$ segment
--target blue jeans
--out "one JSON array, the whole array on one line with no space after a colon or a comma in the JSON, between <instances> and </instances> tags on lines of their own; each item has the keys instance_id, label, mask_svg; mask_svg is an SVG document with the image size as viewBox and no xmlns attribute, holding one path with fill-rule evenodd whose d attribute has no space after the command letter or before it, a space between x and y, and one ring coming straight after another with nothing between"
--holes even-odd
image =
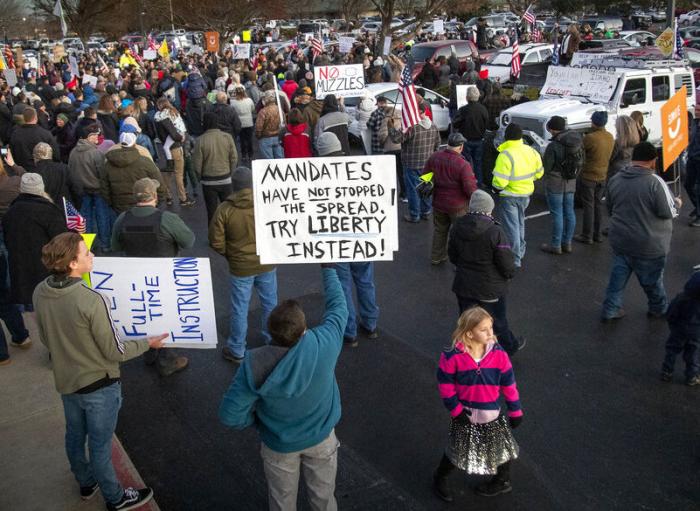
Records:
<instances>
[{"instance_id":1,"label":"blue jeans","mask_svg":"<svg viewBox=\"0 0 700 511\"><path fill-rule=\"evenodd\" d=\"M97 238L102 249L109 249L111 245L111 234L112 228L115 218L115 214L101 195L97 194L86 194L82 196L82 202L80 210L80 214L86 219L86 232L91 233L97 233Z\"/></svg>"},{"instance_id":2,"label":"blue jeans","mask_svg":"<svg viewBox=\"0 0 700 511\"><path fill-rule=\"evenodd\" d=\"M665 313L667 308L667 298L663 283L663 274L666 260L665 256L651 259L634 257L628 255L614 254L609 283L606 291L606 295L603 305L603 318L613 317L623 305L623 292L633 271L648 298L648 310L652 313Z\"/></svg>"},{"instance_id":3,"label":"blue jeans","mask_svg":"<svg viewBox=\"0 0 700 511\"><path fill-rule=\"evenodd\" d=\"M14 342L20 342L29 337L29 333L24 324L19 305L9 303L9 278L7 258L3 242L0 247L0 319L5 322ZM9 355L4 329L0 325L0 361L8 359Z\"/></svg>"},{"instance_id":4,"label":"blue jeans","mask_svg":"<svg viewBox=\"0 0 700 511\"><path fill-rule=\"evenodd\" d=\"M515 256L515 266L520 267L526 250L525 233L525 211L529 204L530 197L520 197L500 196L498 206L498 217L502 224L503 228L511 243L512 249Z\"/></svg>"},{"instance_id":5,"label":"blue jeans","mask_svg":"<svg viewBox=\"0 0 700 511\"><path fill-rule=\"evenodd\" d=\"M507 315L506 296L502 296L495 302L487 302L472 298L457 295L460 315L466 310L475 307L481 307L487 311L493 318L493 331L499 343L509 355L513 355L518 349L519 345L519 341L510 329L507 319Z\"/></svg>"},{"instance_id":6,"label":"blue jeans","mask_svg":"<svg viewBox=\"0 0 700 511\"><path fill-rule=\"evenodd\" d=\"M685 372L686 379L692 378L700 373L700 339L694 336L686 335L680 332L676 332L672 331L666 343L666 353L662 367L662 371L669 373L673 373L676 359L679 354L683 353L683 359L686 365Z\"/></svg>"},{"instance_id":7,"label":"blue jeans","mask_svg":"<svg viewBox=\"0 0 700 511\"><path fill-rule=\"evenodd\" d=\"M465 141L463 148L463 154L468 154L473 166L474 173L478 184L481 185L483 182L482 169L483 147L483 139L478 141Z\"/></svg>"},{"instance_id":8,"label":"blue jeans","mask_svg":"<svg viewBox=\"0 0 700 511\"><path fill-rule=\"evenodd\" d=\"M122 400L120 383L116 383L87 394L63 394L62 398L66 423L65 446L71 469L80 486L90 486L97 482L105 500L109 503L116 503L122 498L124 491L116 476L112 460L112 439L115 429ZM85 450L86 437L88 446L89 461L86 457Z\"/></svg>"},{"instance_id":9,"label":"blue jeans","mask_svg":"<svg viewBox=\"0 0 700 511\"><path fill-rule=\"evenodd\" d=\"M552 229L551 246L554 247L571 244L575 229L576 223L576 218L574 210L574 192L560 193L553 193L547 192L546 196L549 209L552 216Z\"/></svg>"},{"instance_id":10,"label":"blue jeans","mask_svg":"<svg viewBox=\"0 0 700 511\"><path fill-rule=\"evenodd\" d=\"M283 149L279 141L279 138L275 136L276 137L268 137L259 139L258 143L261 155L262 155L263 159L280 159L284 158Z\"/></svg>"},{"instance_id":11,"label":"blue jeans","mask_svg":"<svg viewBox=\"0 0 700 511\"><path fill-rule=\"evenodd\" d=\"M376 303L376 293L374 281L374 270L372 262L354 262L352 263L336 263L336 271L344 291L348 309L348 320L344 335L345 337L354 338L357 334L357 325L355 305L353 300L352 283L354 282L356 290L359 310L360 325L370 331L376 330L379 313L379 309Z\"/></svg>"},{"instance_id":12,"label":"blue jeans","mask_svg":"<svg viewBox=\"0 0 700 511\"><path fill-rule=\"evenodd\" d=\"M267 329L267 321L270 313L277 304L277 290L276 269L269 272L247 277L238 277L231 274L231 303L232 307L230 323L230 331L227 345L236 357L243 357L246 349L246 340L248 324L248 310L253 286L256 290L262 306L262 333L268 343L271 339Z\"/></svg>"},{"instance_id":13,"label":"blue jeans","mask_svg":"<svg viewBox=\"0 0 700 511\"><path fill-rule=\"evenodd\" d=\"M421 215L427 215L431 213L432 209L432 197L422 198L418 195L416 188L421 181L419 177L423 172L422 168L416 169L405 167L403 172L405 187L406 197L408 200L409 214L414 219L419 219Z\"/></svg>"}]
</instances>

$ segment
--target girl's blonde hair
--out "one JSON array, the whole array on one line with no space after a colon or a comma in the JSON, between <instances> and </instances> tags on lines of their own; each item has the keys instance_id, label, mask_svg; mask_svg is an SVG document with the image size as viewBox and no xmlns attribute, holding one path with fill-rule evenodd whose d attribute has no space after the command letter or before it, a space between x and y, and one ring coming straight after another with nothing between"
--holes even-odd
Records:
<instances>
[{"instance_id":1,"label":"girl's blonde hair","mask_svg":"<svg viewBox=\"0 0 700 511\"><path fill-rule=\"evenodd\" d=\"M634 147L636 145L640 143L640 135L637 121L626 115L620 115L616 120L617 141L618 146L623 149Z\"/></svg>"},{"instance_id":2,"label":"girl's blonde hair","mask_svg":"<svg viewBox=\"0 0 700 511\"><path fill-rule=\"evenodd\" d=\"M492 316L484 309L478 306L467 309L463 312L458 319L457 326L452 335L452 341L451 348L453 351L458 344L464 347L468 346L467 333L471 331L484 320L488 319L493 322Z\"/></svg>"}]
</instances>

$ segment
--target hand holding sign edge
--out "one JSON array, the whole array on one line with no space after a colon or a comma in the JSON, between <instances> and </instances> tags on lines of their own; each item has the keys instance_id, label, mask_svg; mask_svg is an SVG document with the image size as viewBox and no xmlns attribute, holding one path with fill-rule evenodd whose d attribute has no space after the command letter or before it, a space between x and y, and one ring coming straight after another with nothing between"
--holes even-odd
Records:
<instances>
[{"instance_id":1,"label":"hand holding sign edge","mask_svg":"<svg viewBox=\"0 0 700 511\"><path fill-rule=\"evenodd\" d=\"M165 333L156 336L152 336L147 338L148 343L150 348L157 349L161 348L165 345L164 340L168 337L169 333Z\"/></svg>"}]
</instances>

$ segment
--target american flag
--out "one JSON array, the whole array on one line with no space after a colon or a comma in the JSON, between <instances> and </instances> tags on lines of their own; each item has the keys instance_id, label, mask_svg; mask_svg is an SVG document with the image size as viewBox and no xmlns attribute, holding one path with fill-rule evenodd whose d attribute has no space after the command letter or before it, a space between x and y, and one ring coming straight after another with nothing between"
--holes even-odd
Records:
<instances>
[{"instance_id":1,"label":"american flag","mask_svg":"<svg viewBox=\"0 0 700 511\"><path fill-rule=\"evenodd\" d=\"M534 26L533 25L532 36L532 41L536 43L538 43L542 42L543 38L543 36L542 31L538 28Z\"/></svg>"},{"instance_id":2,"label":"american flag","mask_svg":"<svg viewBox=\"0 0 700 511\"><path fill-rule=\"evenodd\" d=\"M402 71L399 83L399 90L402 100L402 108L401 117L402 131L405 132L411 127L416 125L420 120L420 113L414 85L411 77L412 73L410 64L408 62Z\"/></svg>"},{"instance_id":3,"label":"american flag","mask_svg":"<svg viewBox=\"0 0 700 511\"><path fill-rule=\"evenodd\" d=\"M674 55L673 53L675 59L684 59L683 50L683 42L681 38L680 34L678 30L678 21L676 18L675 23L675 29L674 27L675 34L674 43L675 41L674 48Z\"/></svg>"},{"instance_id":4,"label":"american flag","mask_svg":"<svg viewBox=\"0 0 700 511\"><path fill-rule=\"evenodd\" d=\"M518 42L516 37L513 43L512 50L511 72L511 76L517 79L519 77L521 69L519 50Z\"/></svg>"},{"instance_id":5,"label":"american flag","mask_svg":"<svg viewBox=\"0 0 700 511\"><path fill-rule=\"evenodd\" d=\"M81 215L72 203L64 198L64 208L66 219L66 224L69 230L75 231L79 233L86 233L86 222L85 218Z\"/></svg>"},{"instance_id":6,"label":"american flag","mask_svg":"<svg viewBox=\"0 0 700 511\"><path fill-rule=\"evenodd\" d=\"M7 46L6 46L4 50L4 54L8 69L13 69L15 68L15 64L12 50Z\"/></svg>"},{"instance_id":7,"label":"american flag","mask_svg":"<svg viewBox=\"0 0 700 511\"><path fill-rule=\"evenodd\" d=\"M158 47L154 38L153 38L151 33L149 33L147 37L148 49L151 50L156 50L159 48Z\"/></svg>"},{"instance_id":8,"label":"american flag","mask_svg":"<svg viewBox=\"0 0 700 511\"><path fill-rule=\"evenodd\" d=\"M324 47L323 40L320 38L315 37L311 39L312 50L313 56L314 59L324 51Z\"/></svg>"},{"instance_id":9,"label":"american flag","mask_svg":"<svg viewBox=\"0 0 700 511\"><path fill-rule=\"evenodd\" d=\"M523 15L523 20L526 22L530 24L534 24L536 20L535 14L531 11L532 4L526 10L524 14Z\"/></svg>"}]
</instances>

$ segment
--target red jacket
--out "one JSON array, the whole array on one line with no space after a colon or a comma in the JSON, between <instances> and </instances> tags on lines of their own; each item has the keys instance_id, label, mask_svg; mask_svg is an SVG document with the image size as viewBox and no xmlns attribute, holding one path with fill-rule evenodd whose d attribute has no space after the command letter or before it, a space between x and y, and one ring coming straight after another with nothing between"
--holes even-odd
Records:
<instances>
[{"instance_id":1,"label":"red jacket","mask_svg":"<svg viewBox=\"0 0 700 511\"><path fill-rule=\"evenodd\" d=\"M312 157L312 152L311 139L307 131L307 124L304 123L296 125L287 124L286 131L283 136L282 141L285 158L289 158Z\"/></svg>"},{"instance_id":2,"label":"red jacket","mask_svg":"<svg viewBox=\"0 0 700 511\"><path fill-rule=\"evenodd\" d=\"M424 165L424 173L433 172L433 207L437 211L449 214L466 210L471 195L477 188L476 180L471 165L465 160L463 156L449 149L434 152Z\"/></svg>"},{"instance_id":3,"label":"red jacket","mask_svg":"<svg viewBox=\"0 0 700 511\"><path fill-rule=\"evenodd\" d=\"M294 92L298 89L299 85L294 81L292 80L285 80L284 84L281 87L282 91L286 94L290 101L291 103Z\"/></svg>"}]
</instances>

